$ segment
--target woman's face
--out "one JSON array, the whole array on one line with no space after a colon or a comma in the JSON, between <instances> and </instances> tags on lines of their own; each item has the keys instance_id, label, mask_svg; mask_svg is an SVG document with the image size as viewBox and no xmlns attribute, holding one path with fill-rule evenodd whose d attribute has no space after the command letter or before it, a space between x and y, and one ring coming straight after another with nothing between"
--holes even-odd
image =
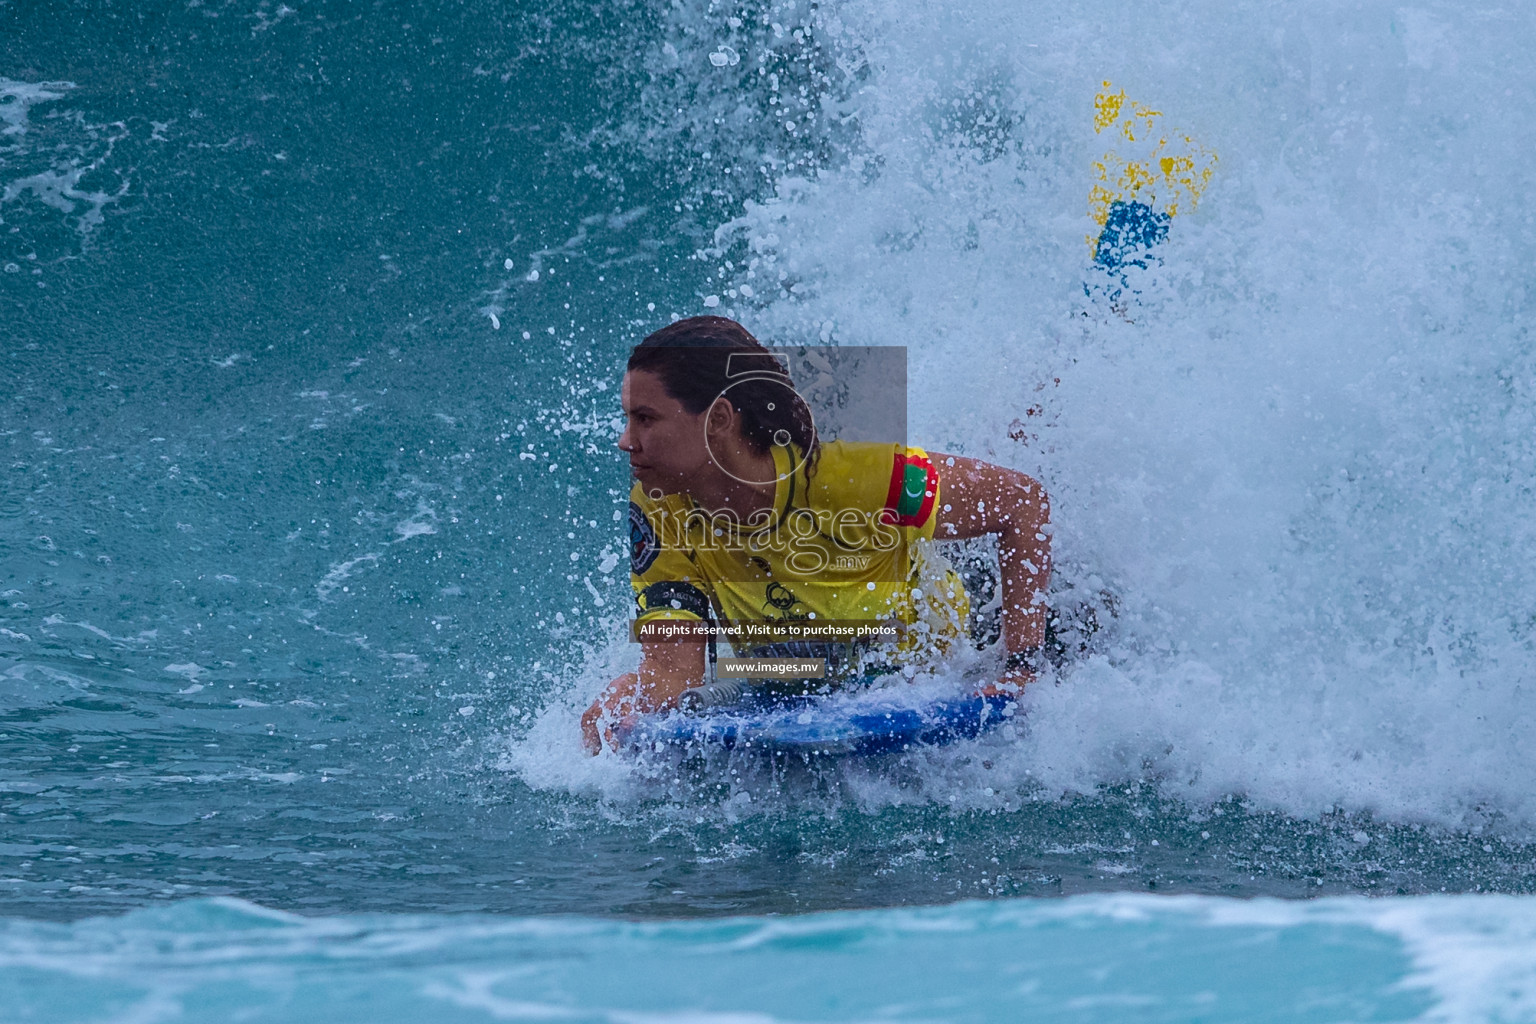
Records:
<instances>
[{"instance_id":1,"label":"woman's face","mask_svg":"<svg viewBox=\"0 0 1536 1024\"><path fill-rule=\"evenodd\" d=\"M630 371L625 374L621 387L621 405L626 417L626 426L617 443L629 456L632 473L647 493L688 493L692 481L701 480L714 466L705 441L705 422L709 412L691 414L665 391L659 377L649 371Z\"/></svg>"}]
</instances>

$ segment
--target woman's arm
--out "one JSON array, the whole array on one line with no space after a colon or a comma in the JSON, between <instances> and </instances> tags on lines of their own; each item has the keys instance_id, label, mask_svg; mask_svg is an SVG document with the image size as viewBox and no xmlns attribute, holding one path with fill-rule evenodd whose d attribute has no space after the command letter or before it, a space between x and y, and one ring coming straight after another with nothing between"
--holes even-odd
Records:
<instances>
[{"instance_id":1,"label":"woman's arm","mask_svg":"<svg viewBox=\"0 0 1536 1024\"><path fill-rule=\"evenodd\" d=\"M686 690L702 683L705 676L705 640L681 640L642 642L642 658L638 673L627 673L615 679L583 715L581 721L584 745L590 754L599 754L601 746L599 719L606 717L610 722L634 714L650 713L674 706L678 697Z\"/></svg>"},{"instance_id":2,"label":"woman's arm","mask_svg":"<svg viewBox=\"0 0 1536 1024\"><path fill-rule=\"evenodd\" d=\"M998 535L1003 608L1003 641L1009 653L1037 651L1044 643L1046 614L1045 595L1050 573L1049 502L1042 485L1024 473L957 455L934 453L930 455L940 480L940 507L935 539L963 539L989 534Z\"/></svg>"}]
</instances>

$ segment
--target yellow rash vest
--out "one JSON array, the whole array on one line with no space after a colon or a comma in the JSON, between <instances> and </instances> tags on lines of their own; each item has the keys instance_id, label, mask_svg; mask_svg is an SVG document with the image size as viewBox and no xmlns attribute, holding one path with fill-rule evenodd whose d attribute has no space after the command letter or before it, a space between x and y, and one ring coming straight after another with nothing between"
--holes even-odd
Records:
<instances>
[{"instance_id":1,"label":"yellow rash vest","mask_svg":"<svg viewBox=\"0 0 1536 1024\"><path fill-rule=\"evenodd\" d=\"M821 446L813 467L808 467L798 445L773 447L776 475L773 508L745 522L704 512L688 495L646 495L637 482L632 490L629 517L632 586L636 604L635 634L645 639L642 625L670 620L699 621L712 617L723 626L784 628L786 622L836 629L859 623L901 624L898 638L867 642L871 652L894 662L914 663L948 650L955 639L965 635L969 601L958 574L931 548L940 506L940 477L923 449L892 443L834 441ZM737 652L767 653L773 645L753 645L750 634L726 634Z\"/></svg>"}]
</instances>

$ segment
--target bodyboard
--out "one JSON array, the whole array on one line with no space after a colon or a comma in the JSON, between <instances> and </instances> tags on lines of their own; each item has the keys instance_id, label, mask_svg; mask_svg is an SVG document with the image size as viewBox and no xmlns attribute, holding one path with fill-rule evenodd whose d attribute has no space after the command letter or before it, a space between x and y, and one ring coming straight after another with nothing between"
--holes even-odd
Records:
<instances>
[{"instance_id":1,"label":"bodyboard","mask_svg":"<svg viewBox=\"0 0 1536 1024\"><path fill-rule=\"evenodd\" d=\"M835 695L804 698L789 704L712 708L705 714L671 713L633 716L614 728L620 749L635 752L681 748L748 750L789 754L832 755L873 755L907 750L919 746L938 746L973 738L1016 718L1017 703L1012 696L969 694L947 698L903 699L887 691L878 696L864 695L852 700Z\"/></svg>"}]
</instances>

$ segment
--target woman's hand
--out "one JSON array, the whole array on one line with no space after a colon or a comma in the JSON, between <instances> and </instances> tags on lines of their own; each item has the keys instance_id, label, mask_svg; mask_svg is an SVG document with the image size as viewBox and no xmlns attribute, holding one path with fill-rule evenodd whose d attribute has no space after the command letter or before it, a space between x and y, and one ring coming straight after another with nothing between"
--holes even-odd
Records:
<instances>
[{"instance_id":1,"label":"woman's hand","mask_svg":"<svg viewBox=\"0 0 1536 1024\"><path fill-rule=\"evenodd\" d=\"M978 695L986 697L998 696L1017 697L1026 686L1034 682L1036 678L1032 670L1021 668L1004 672L997 680L981 687L976 691Z\"/></svg>"},{"instance_id":2,"label":"woman's hand","mask_svg":"<svg viewBox=\"0 0 1536 1024\"><path fill-rule=\"evenodd\" d=\"M632 713L634 696L639 680L638 673L631 672L617 677L606 687L603 693L583 714L580 721L583 745L588 754L594 756L600 753L603 739L607 739L611 748L616 747L612 735L611 724L599 731L599 722L606 718L611 723L623 718L628 713Z\"/></svg>"},{"instance_id":3,"label":"woman's hand","mask_svg":"<svg viewBox=\"0 0 1536 1024\"><path fill-rule=\"evenodd\" d=\"M700 640L642 642L641 664L638 671L616 677L581 717L582 744L590 755L601 753L602 742L606 740L611 749L618 749L611 731L613 725L634 714L652 713L673 707L682 692L701 683L705 675L705 642ZM599 723L605 721L609 724L600 728Z\"/></svg>"}]
</instances>

